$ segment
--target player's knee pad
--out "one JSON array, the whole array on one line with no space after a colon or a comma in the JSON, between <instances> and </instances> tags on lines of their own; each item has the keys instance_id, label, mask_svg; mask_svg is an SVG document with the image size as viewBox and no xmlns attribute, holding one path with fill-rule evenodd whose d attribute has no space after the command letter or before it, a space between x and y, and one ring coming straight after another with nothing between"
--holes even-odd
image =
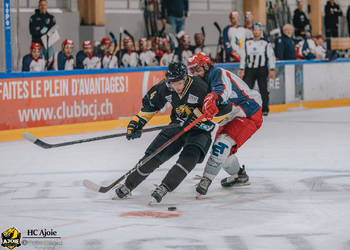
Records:
<instances>
[{"instance_id":1,"label":"player's knee pad","mask_svg":"<svg viewBox=\"0 0 350 250\"><path fill-rule=\"evenodd\" d=\"M175 165L171 168L162 182L167 188L170 192L172 191L182 182L189 172L191 172L199 160L201 156L201 151L198 147L191 145L186 147L185 147L181 153L179 159Z\"/></svg>"},{"instance_id":2,"label":"player's knee pad","mask_svg":"<svg viewBox=\"0 0 350 250\"><path fill-rule=\"evenodd\" d=\"M194 167L200 160L202 154L202 150L198 147L195 145L191 145L184 147L181 153L177 162L178 163L182 165L187 171L191 171Z\"/></svg>"},{"instance_id":3,"label":"player's knee pad","mask_svg":"<svg viewBox=\"0 0 350 250\"><path fill-rule=\"evenodd\" d=\"M222 165L222 168L230 175L234 175L238 173L240 169L240 165L237 156L234 154L232 154L226 159Z\"/></svg>"},{"instance_id":4,"label":"player's knee pad","mask_svg":"<svg viewBox=\"0 0 350 250\"><path fill-rule=\"evenodd\" d=\"M221 168L221 166L226 160L229 156L231 151L231 148L236 144L232 138L225 134L220 134L216 139L213 146L212 147L212 151L207 163L205 169L204 175L211 179L213 179L218 173Z\"/></svg>"}]
</instances>

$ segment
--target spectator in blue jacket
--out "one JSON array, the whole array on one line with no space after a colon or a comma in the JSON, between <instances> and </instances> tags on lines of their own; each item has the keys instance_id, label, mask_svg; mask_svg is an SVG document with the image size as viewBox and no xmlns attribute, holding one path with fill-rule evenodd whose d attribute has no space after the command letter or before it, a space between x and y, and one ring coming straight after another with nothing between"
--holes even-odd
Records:
<instances>
[{"instance_id":1,"label":"spectator in blue jacket","mask_svg":"<svg viewBox=\"0 0 350 250\"><path fill-rule=\"evenodd\" d=\"M185 29L185 21L187 17L188 9L188 0L163 0L162 3L162 24L165 25L167 21L172 27L173 33L176 34Z\"/></svg>"},{"instance_id":2,"label":"spectator in blue jacket","mask_svg":"<svg viewBox=\"0 0 350 250\"><path fill-rule=\"evenodd\" d=\"M281 37L277 38L276 42L275 43L275 54L277 59L280 60L296 60L295 42L292 38L293 32L293 26L290 24L285 24L283 28L283 33Z\"/></svg>"}]
</instances>

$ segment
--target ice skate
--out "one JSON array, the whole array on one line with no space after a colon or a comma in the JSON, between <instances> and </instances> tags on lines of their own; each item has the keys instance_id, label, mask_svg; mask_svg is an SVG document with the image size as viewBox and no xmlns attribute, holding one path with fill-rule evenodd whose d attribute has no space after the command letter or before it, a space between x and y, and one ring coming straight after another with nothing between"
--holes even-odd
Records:
<instances>
[{"instance_id":1,"label":"ice skate","mask_svg":"<svg viewBox=\"0 0 350 250\"><path fill-rule=\"evenodd\" d=\"M131 190L128 188L127 188L125 184L122 184L120 185L115 189L116 195L112 198L113 200L124 199L129 196L131 195Z\"/></svg>"},{"instance_id":2,"label":"ice skate","mask_svg":"<svg viewBox=\"0 0 350 250\"><path fill-rule=\"evenodd\" d=\"M211 185L212 181L208 178L204 176L203 176L198 184L196 188L197 195L196 198L199 199L201 195L206 195L207 192L210 185Z\"/></svg>"},{"instance_id":3,"label":"ice skate","mask_svg":"<svg viewBox=\"0 0 350 250\"><path fill-rule=\"evenodd\" d=\"M161 185L157 186L155 190L152 192L151 197L152 195L152 199L150 203L150 204L155 203L159 203L161 202L163 197L167 194L168 190L162 183Z\"/></svg>"},{"instance_id":4,"label":"ice skate","mask_svg":"<svg viewBox=\"0 0 350 250\"><path fill-rule=\"evenodd\" d=\"M222 187L226 187L239 186L249 185L249 177L246 172L245 170L245 166L243 165L240 169L238 173L238 174L227 177L221 180L221 183Z\"/></svg>"}]
</instances>

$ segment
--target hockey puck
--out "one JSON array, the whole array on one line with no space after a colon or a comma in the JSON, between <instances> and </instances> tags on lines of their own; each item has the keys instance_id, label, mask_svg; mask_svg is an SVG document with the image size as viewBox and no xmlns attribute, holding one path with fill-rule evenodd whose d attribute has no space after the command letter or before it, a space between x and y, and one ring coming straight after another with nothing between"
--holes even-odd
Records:
<instances>
[{"instance_id":1,"label":"hockey puck","mask_svg":"<svg viewBox=\"0 0 350 250\"><path fill-rule=\"evenodd\" d=\"M177 208L173 206L172 207L168 207L168 211L175 211Z\"/></svg>"}]
</instances>

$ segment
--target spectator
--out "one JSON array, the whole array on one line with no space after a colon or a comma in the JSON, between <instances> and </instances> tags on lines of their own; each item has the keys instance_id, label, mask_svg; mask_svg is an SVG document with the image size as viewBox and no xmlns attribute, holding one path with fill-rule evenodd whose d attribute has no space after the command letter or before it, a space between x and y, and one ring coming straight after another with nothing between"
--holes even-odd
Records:
<instances>
[{"instance_id":1,"label":"spectator","mask_svg":"<svg viewBox=\"0 0 350 250\"><path fill-rule=\"evenodd\" d=\"M155 54L151 51L148 48L148 39L146 38L142 38L138 40L139 48L139 56L138 54L139 62L139 66L151 66L156 59L155 58Z\"/></svg>"},{"instance_id":2,"label":"spectator","mask_svg":"<svg viewBox=\"0 0 350 250\"><path fill-rule=\"evenodd\" d=\"M22 62L22 71L25 72L41 72L45 71L46 65L45 59L41 56L41 47L40 43L37 43L33 42L30 47L31 53L24 56Z\"/></svg>"},{"instance_id":3,"label":"spectator","mask_svg":"<svg viewBox=\"0 0 350 250\"><path fill-rule=\"evenodd\" d=\"M118 68L118 60L116 56L112 54L111 49L112 48L111 44L112 44L110 39L107 37L106 37L101 40L101 43L100 48L102 51L100 52L102 52L100 56L101 60L101 64L102 68Z\"/></svg>"},{"instance_id":4,"label":"spectator","mask_svg":"<svg viewBox=\"0 0 350 250\"><path fill-rule=\"evenodd\" d=\"M117 53L117 57L120 58L121 66L126 67L137 67L138 63L138 55L134 49L134 41L129 37L124 37L123 40L123 49L119 50Z\"/></svg>"},{"instance_id":5,"label":"spectator","mask_svg":"<svg viewBox=\"0 0 350 250\"><path fill-rule=\"evenodd\" d=\"M254 17L250 11L247 11L246 10L244 18L245 17L244 21L245 23L244 27L246 32L245 39L248 39L253 38L252 26L253 26L254 21Z\"/></svg>"},{"instance_id":6,"label":"spectator","mask_svg":"<svg viewBox=\"0 0 350 250\"><path fill-rule=\"evenodd\" d=\"M293 24L295 29L295 37L300 37L303 39L305 39L307 32L310 33L310 23L308 18L303 10L303 2L302 0L298 0L297 3L297 8L294 12L293 20Z\"/></svg>"},{"instance_id":7,"label":"spectator","mask_svg":"<svg viewBox=\"0 0 350 250\"><path fill-rule=\"evenodd\" d=\"M350 38L350 4L347 11L347 17L348 31L348 35Z\"/></svg>"},{"instance_id":8,"label":"spectator","mask_svg":"<svg viewBox=\"0 0 350 250\"><path fill-rule=\"evenodd\" d=\"M191 57L193 53L193 51L190 44L190 36L185 34L181 36L180 40L180 44L178 48L176 48L175 53L177 58L177 62L180 62L184 64L185 65L187 65L189 57Z\"/></svg>"},{"instance_id":9,"label":"spectator","mask_svg":"<svg viewBox=\"0 0 350 250\"><path fill-rule=\"evenodd\" d=\"M277 59L282 60L295 60L296 58L295 43L293 39L292 38L293 31L293 27L291 24L287 24L283 26L283 33L281 37L277 38L277 39L275 43L275 51Z\"/></svg>"},{"instance_id":10,"label":"spectator","mask_svg":"<svg viewBox=\"0 0 350 250\"><path fill-rule=\"evenodd\" d=\"M187 17L188 11L188 0L163 0L162 3L162 24L165 25L167 21L172 27L172 31L175 35L176 34L185 29L185 21Z\"/></svg>"},{"instance_id":11,"label":"spectator","mask_svg":"<svg viewBox=\"0 0 350 250\"><path fill-rule=\"evenodd\" d=\"M92 42L93 41L87 40L83 42L83 50L79 51L76 56L76 68L79 69L100 69L101 67L101 59L94 52L94 48Z\"/></svg>"},{"instance_id":12,"label":"spectator","mask_svg":"<svg viewBox=\"0 0 350 250\"><path fill-rule=\"evenodd\" d=\"M264 116L267 116L269 112L269 96L267 80L268 80L268 75L271 79L275 79L275 63L276 59L271 44L267 41L262 38L262 25L258 23L253 25L253 39L247 39L245 43L245 49L242 55L240 65L240 77L246 82L250 89L253 89L256 81L258 82L259 89L262 99L262 111Z\"/></svg>"},{"instance_id":13,"label":"spectator","mask_svg":"<svg viewBox=\"0 0 350 250\"><path fill-rule=\"evenodd\" d=\"M239 62L240 60L241 55L243 52L244 48L245 36L246 38L245 32L246 32L244 28L239 26L239 19L240 17L238 12L236 11L232 11L229 16L231 23L231 25L226 26L223 32L224 45L226 54L226 61L229 62Z\"/></svg>"},{"instance_id":14,"label":"spectator","mask_svg":"<svg viewBox=\"0 0 350 250\"><path fill-rule=\"evenodd\" d=\"M71 40L64 40L62 43L62 49L61 51L56 53L54 58L54 62L53 66L54 70L73 70L74 68L74 58L72 54L74 46L74 42Z\"/></svg>"},{"instance_id":15,"label":"spectator","mask_svg":"<svg viewBox=\"0 0 350 250\"><path fill-rule=\"evenodd\" d=\"M171 46L169 40L167 39L163 39L162 42L162 49L164 53L163 56L160 61L160 65L163 66L168 66L171 62L175 61L175 55L173 51L171 50Z\"/></svg>"},{"instance_id":16,"label":"spectator","mask_svg":"<svg viewBox=\"0 0 350 250\"><path fill-rule=\"evenodd\" d=\"M324 38L322 35L318 35L310 39L306 39L302 41L297 45L298 53L300 55L301 59L325 59L326 57L326 49L322 46L324 42Z\"/></svg>"},{"instance_id":17,"label":"spectator","mask_svg":"<svg viewBox=\"0 0 350 250\"><path fill-rule=\"evenodd\" d=\"M45 46L41 40L42 36L46 35L48 32L56 23L55 17L47 12L48 7L48 3L47 0L39 0L38 9L35 10L35 14L31 16L30 21L29 27L30 29L30 33L32 37L32 42L36 43L40 43L42 49L41 52L45 57L45 58L49 60L49 64L52 63L52 59L54 55L54 51L53 47L49 47L48 49L45 49Z\"/></svg>"},{"instance_id":18,"label":"spectator","mask_svg":"<svg viewBox=\"0 0 350 250\"><path fill-rule=\"evenodd\" d=\"M194 54L196 54L200 52L202 52L206 54L211 58L211 52L209 48L205 46L204 42L204 38L203 33L199 32L201 33L195 33L194 35L195 45L196 43L194 50Z\"/></svg>"},{"instance_id":19,"label":"spectator","mask_svg":"<svg viewBox=\"0 0 350 250\"><path fill-rule=\"evenodd\" d=\"M329 0L326 5L325 8L325 21L326 37L338 37L338 30L339 16L342 16L342 11L339 6L339 5L335 3L335 0Z\"/></svg>"}]
</instances>

